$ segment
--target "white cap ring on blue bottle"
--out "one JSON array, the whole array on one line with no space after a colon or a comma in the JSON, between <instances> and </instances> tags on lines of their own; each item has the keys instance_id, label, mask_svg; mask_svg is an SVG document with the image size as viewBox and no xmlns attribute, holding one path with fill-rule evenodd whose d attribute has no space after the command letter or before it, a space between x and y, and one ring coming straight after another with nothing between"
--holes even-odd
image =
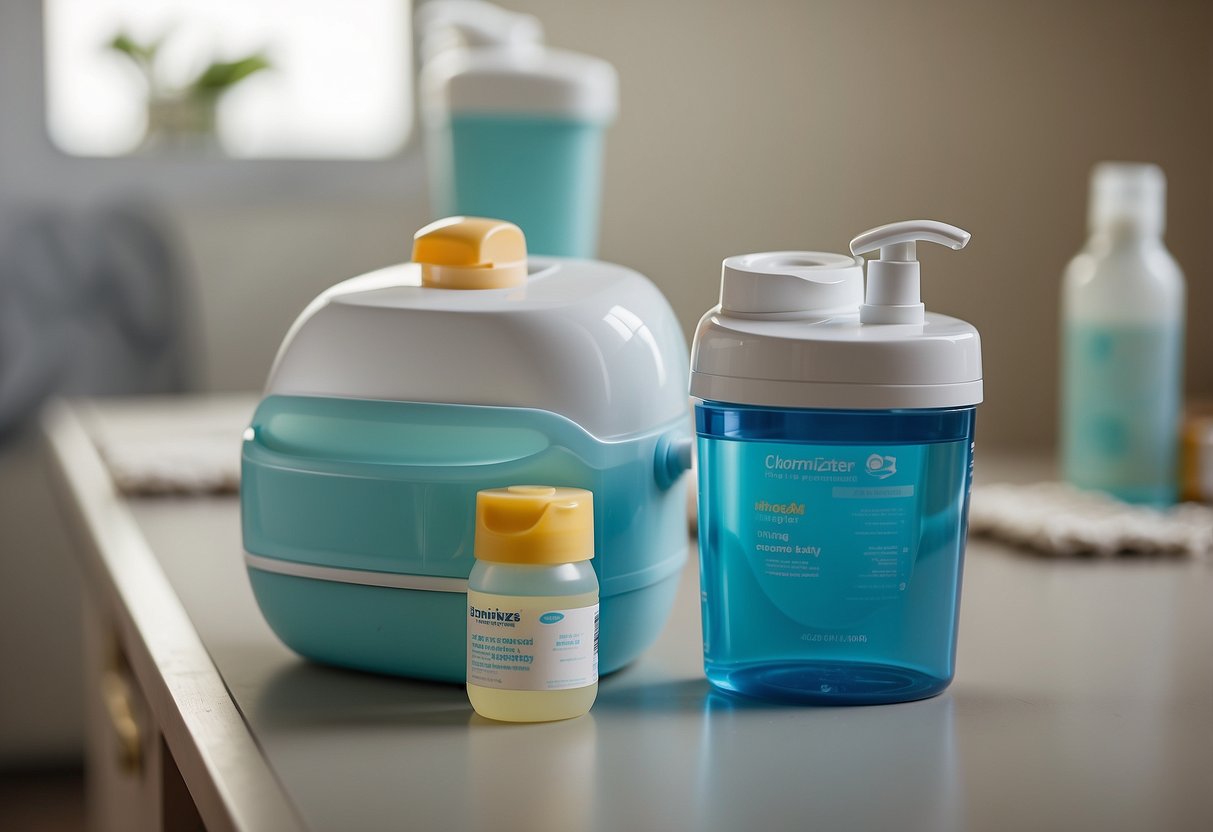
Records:
<instances>
[{"instance_id":1,"label":"white cap ring on blue bottle","mask_svg":"<svg viewBox=\"0 0 1213 832\"><path fill-rule=\"evenodd\" d=\"M729 257L723 262L721 303L701 319L695 336L690 387L691 395L704 400L765 406L832 409L948 408L976 405L983 397L980 339L977 329L965 321L925 311L921 302L916 242L929 241L960 250L971 236L957 227L933 221L911 221L880 226L857 236L850 245L854 256L880 249L880 258L869 262L865 298L861 258L810 251L774 252Z\"/></svg>"}]
</instances>

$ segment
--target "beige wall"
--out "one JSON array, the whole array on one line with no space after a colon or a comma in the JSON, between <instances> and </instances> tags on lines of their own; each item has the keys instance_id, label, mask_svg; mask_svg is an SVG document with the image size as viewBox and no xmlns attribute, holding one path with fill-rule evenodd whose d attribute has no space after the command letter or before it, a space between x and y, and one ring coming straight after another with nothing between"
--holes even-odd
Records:
<instances>
[{"instance_id":1,"label":"beige wall","mask_svg":"<svg viewBox=\"0 0 1213 832\"><path fill-rule=\"evenodd\" d=\"M551 43L602 55L619 67L623 113L609 135L601 256L643 270L668 294L689 337L700 314L716 301L720 259L734 253L784 248L844 250L851 236L872 225L917 216L945 219L973 231L975 241L961 254L925 249L925 297L930 307L971 320L983 331L988 399L979 419L979 437L991 446L1052 443L1056 408L1057 300L1061 270L1085 240L1087 172L1100 159L1155 160L1165 168L1170 184L1168 243L1189 276L1189 310L1213 310L1213 8L1208 2L976 2L953 0L906 2L670 0L500 0L542 17ZM205 341L204 385L212 390L258 387L288 323L316 292L338 279L406 257L408 234L427 218L419 184L395 200L306 197L237 206L219 199L179 205L178 218L197 276ZM1190 393L1213 397L1213 328L1189 326L1187 382ZM416 143L400 165L416 169Z\"/></svg>"},{"instance_id":2,"label":"beige wall","mask_svg":"<svg viewBox=\"0 0 1213 832\"><path fill-rule=\"evenodd\" d=\"M1188 274L1189 310L1213 311L1213 207L1213 4L1206 2L974 2L967 0L896 2L700 0L696 2L515 0L506 4L541 16L552 43L601 55L619 67L622 115L610 135L601 256L644 270L667 292L689 334L700 314L716 301L720 260L730 254L787 247L843 251L852 235L873 225L920 215L955 222L975 234L965 252L924 251L924 289L929 307L970 319L984 336L987 400L979 419L979 437L996 445L1052 442L1055 419L1059 276L1084 241L1087 171L1099 159L1153 160L1164 166L1170 183L1168 244ZM1213 329L1193 319L1188 336L1188 388L1213 397Z\"/></svg>"},{"instance_id":3,"label":"beige wall","mask_svg":"<svg viewBox=\"0 0 1213 832\"><path fill-rule=\"evenodd\" d=\"M191 292L202 341L198 382L206 390L259 390L264 386L273 357L292 322L314 297L337 281L410 258L412 233L429 220L419 194L403 196L398 203L340 198L323 201L315 198L247 205L192 204L180 206L174 216L195 277Z\"/></svg>"}]
</instances>

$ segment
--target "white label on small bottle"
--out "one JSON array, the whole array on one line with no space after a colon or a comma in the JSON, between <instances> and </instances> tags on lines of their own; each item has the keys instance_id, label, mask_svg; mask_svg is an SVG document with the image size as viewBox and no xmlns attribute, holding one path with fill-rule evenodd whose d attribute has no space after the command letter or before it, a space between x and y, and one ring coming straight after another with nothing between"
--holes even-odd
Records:
<instances>
[{"instance_id":1,"label":"white label on small bottle","mask_svg":"<svg viewBox=\"0 0 1213 832\"><path fill-rule=\"evenodd\" d=\"M488 594L469 590L468 595L468 621L467 678L469 684L504 690L565 690L588 686L598 682L598 636L599 604L569 609L553 608L552 599Z\"/></svg>"}]
</instances>

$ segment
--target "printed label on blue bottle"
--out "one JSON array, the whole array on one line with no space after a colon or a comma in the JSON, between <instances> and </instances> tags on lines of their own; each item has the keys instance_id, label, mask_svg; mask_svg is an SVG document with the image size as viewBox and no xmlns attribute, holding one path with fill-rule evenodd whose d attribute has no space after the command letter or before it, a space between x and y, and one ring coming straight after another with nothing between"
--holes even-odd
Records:
<instances>
[{"instance_id":1,"label":"printed label on blue bottle","mask_svg":"<svg viewBox=\"0 0 1213 832\"><path fill-rule=\"evenodd\" d=\"M766 595L783 613L810 627L829 622L836 625L861 618L875 607L900 598L911 580L920 533L924 447L919 445L873 446L823 446L748 442L732 443L742 475L739 528L739 541L756 578Z\"/></svg>"}]
</instances>

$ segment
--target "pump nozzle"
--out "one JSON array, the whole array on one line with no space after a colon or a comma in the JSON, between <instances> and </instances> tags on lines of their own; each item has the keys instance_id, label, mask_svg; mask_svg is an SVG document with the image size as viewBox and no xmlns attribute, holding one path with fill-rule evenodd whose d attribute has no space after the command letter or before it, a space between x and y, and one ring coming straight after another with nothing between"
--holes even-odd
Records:
<instances>
[{"instance_id":1,"label":"pump nozzle","mask_svg":"<svg viewBox=\"0 0 1213 832\"><path fill-rule=\"evenodd\" d=\"M543 28L539 20L532 15L510 11L483 0L431 0L420 7L416 13L414 24L421 37L420 51L423 64L439 53L458 46L474 48L489 47L524 48L543 43Z\"/></svg>"},{"instance_id":2,"label":"pump nozzle","mask_svg":"<svg viewBox=\"0 0 1213 832\"><path fill-rule=\"evenodd\" d=\"M920 267L917 260L916 245L918 241L933 242L959 251L969 242L971 235L960 228L941 222L926 220L913 220L884 225L864 232L850 242L852 254L862 255L879 249L879 259L868 261L865 303L860 308L860 321L866 324L917 324L925 321L925 306L921 303L920 284Z\"/></svg>"}]
</instances>

